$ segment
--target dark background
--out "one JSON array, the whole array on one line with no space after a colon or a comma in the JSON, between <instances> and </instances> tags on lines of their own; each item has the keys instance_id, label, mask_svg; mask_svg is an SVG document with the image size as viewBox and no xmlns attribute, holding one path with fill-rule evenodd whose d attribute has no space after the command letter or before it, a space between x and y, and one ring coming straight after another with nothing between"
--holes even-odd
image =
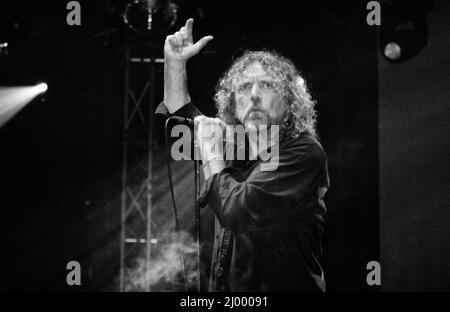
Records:
<instances>
[{"instance_id":1,"label":"dark background","mask_svg":"<svg viewBox=\"0 0 450 312\"><path fill-rule=\"evenodd\" d=\"M437 1L429 14L429 41L427 47L416 57L402 64L389 64L379 53L377 42L377 26L366 25L366 1L305 1L296 5L261 1L228 2L193 1L181 4L179 27L190 16L195 18L195 39L211 33L216 38L189 63L189 88L196 105L207 114L215 114L212 98L216 81L227 67L246 49L273 49L292 59L303 73L317 104L319 137L328 155L331 186L325 198L328 210L322 261L329 291L380 291L379 287L366 285L367 262L382 262L382 290L448 290L450 285L449 270L448 190L449 176L444 165L448 163L448 122L443 121L449 108L445 101L448 90L448 51L446 39L450 33L446 20L450 9L444 1ZM138 38L127 30L120 17L126 1L80 1L82 12L82 26L66 25L66 2L1 4L1 35L10 43L9 56L0 58L0 86L31 85L44 80L50 85L47 93L31 102L0 130L0 165L2 225L1 290L103 291L118 290L120 214L125 47L127 42L139 42ZM160 119L156 117L153 129L155 144L153 148L154 231L173 226ZM193 188L192 165L189 161L174 164L174 181L182 228L193 232ZM202 211L203 256L206 282L212 238L212 212ZM80 261L82 268L82 286L72 287L66 285L66 263L73 260ZM154 108L162 99L162 66L155 71ZM144 39L151 45L156 56L162 57L163 36Z\"/></svg>"},{"instance_id":2,"label":"dark background","mask_svg":"<svg viewBox=\"0 0 450 312\"><path fill-rule=\"evenodd\" d=\"M383 273L382 289L386 291L435 291L450 290L450 226L449 195L450 177L449 173L450 143L449 137L450 129L449 118L450 114L449 97L450 65L449 45L450 25L446 21L450 11L450 3L436 0L434 8L428 16L429 39L427 47L414 58L401 64L392 65L380 58L378 65L379 93L380 217L380 249Z\"/></svg>"}]
</instances>

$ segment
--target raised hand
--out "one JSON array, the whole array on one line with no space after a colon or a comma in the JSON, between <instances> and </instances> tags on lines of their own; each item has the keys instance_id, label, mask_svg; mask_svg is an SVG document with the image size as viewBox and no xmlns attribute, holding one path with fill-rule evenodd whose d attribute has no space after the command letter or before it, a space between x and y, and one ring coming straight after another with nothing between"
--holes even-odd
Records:
<instances>
[{"instance_id":1,"label":"raised hand","mask_svg":"<svg viewBox=\"0 0 450 312\"><path fill-rule=\"evenodd\" d=\"M175 34L167 36L164 47L165 58L166 62L185 62L193 56L199 53L202 48L214 37L210 36L206 36L202 38L195 43L193 41L193 34L192 36L194 19L190 17L186 22L185 26L184 26L178 31Z\"/></svg>"}]
</instances>

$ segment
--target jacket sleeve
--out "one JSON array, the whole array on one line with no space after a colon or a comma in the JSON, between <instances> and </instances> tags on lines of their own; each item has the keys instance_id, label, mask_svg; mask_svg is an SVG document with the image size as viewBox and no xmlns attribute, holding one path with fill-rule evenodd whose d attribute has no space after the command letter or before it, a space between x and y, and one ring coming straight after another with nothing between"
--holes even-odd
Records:
<instances>
[{"instance_id":1,"label":"jacket sleeve","mask_svg":"<svg viewBox=\"0 0 450 312\"><path fill-rule=\"evenodd\" d=\"M167 119L173 116L185 117L193 120L197 115L203 115L201 111L193 104L189 103L185 105L181 108L172 114L168 110L164 103L165 102L161 102L156 109L155 112L156 115L160 116L157 122L163 134L164 142L165 145L165 128ZM172 132L173 127L178 123L174 122L168 122L167 125L167 132L169 137L167 138L170 149L173 145L179 138L169 136ZM193 144L189 150L184 149L180 151L185 159L193 159L193 155L195 155L195 150ZM191 130L191 142L194 142L194 134Z\"/></svg>"},{"instance_id":2,"label":"jacket sleeve","mask_svg":"<svg viewBox=\"0 0 450 312\"><path fill-rule=\"evenodd\" d=\"M245 181L240 182L235 178L237 173L233 168L229 167L211 176L205 182L200 204L207 204L215 213L222 226L237 231L251 231L266 225L272 224L278 220L292 217L292 214L300 214L306 206L306 201L314 197L318 199L318 188L325 178L326 183L322 186L328 187L328 175L326 169L326 155L322 148L314 144L303 144L288 148L279 155L279 163L277 169L273 171L261 171L260 163Z\"/></svg>"},{"instance_id":3,"label":"jacket sleeve","mask_svg":"<svg viewBox=\"0 0 450 312\"><path fill-rule=\"evenodd\" d=\"M170 114L170 113L164 103L165 102L161 102L158 106L155 111L156 114L159 114L164 116L168 118L172 116L177 116L184 117L192 119L199 115L203 115L201 111L192 103L189 103L185 105L181 108L172 114Z\"/></svg>"}]
</instances>

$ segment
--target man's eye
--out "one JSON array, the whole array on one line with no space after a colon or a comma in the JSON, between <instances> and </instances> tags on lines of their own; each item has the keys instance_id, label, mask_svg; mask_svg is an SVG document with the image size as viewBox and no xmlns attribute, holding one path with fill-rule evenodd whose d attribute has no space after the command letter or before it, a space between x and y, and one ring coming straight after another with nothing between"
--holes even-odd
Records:
<instances>
[{"instance_id":1,"label":"man's eye","mask_svg":"<svg viewBox=\"0 0 450 312\"><path fill-rule=\"evenodd\" d=\"M239 88L239 90L247 90L251 89L252 84L248 82L249 83L243 83Z\"/></svg>"},{"instance_id":2,"label":"man's eye","mask_svg":"<svg viewBox=\"0 0 450 312\"><path fill-rule=\"evenodd\" d=\"M262 81L260 84L261 88L268 89L273 88L273 83L268 81Z\"/></svg>"}]
</instances>

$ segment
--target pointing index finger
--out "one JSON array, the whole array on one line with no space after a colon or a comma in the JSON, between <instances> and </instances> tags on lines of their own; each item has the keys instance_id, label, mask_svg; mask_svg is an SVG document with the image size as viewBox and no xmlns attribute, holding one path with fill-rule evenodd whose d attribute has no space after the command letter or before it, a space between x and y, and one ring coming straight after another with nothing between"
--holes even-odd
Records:
<instances>
[{"instance_id":1,"label":"pointing index finger","mask_svg":"<svg viewBox=\"0 0 450 312\"><path fill-rule=\"evenodd\" d=\"M187 30L187 39L189 43L193 43L193 26L194 20L193 18L189 18L186 22L185 26Z\"/></svg>"}]
</instances>

